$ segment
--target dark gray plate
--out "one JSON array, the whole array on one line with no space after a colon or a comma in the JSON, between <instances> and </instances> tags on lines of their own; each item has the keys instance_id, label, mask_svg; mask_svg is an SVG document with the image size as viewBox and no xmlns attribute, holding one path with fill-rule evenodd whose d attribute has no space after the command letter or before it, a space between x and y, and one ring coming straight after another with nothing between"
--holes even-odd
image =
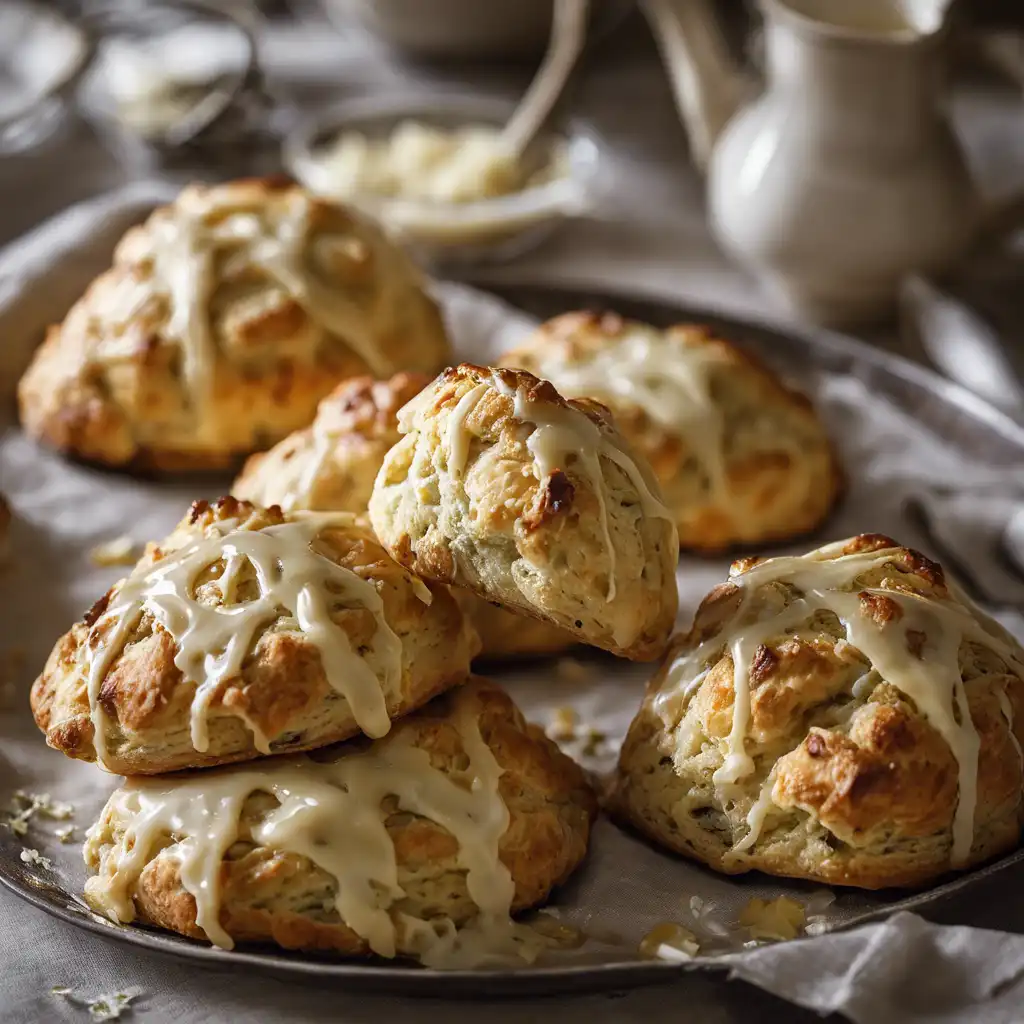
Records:
<instances>
[{"instance_id":1,"label":"dark gray plate","mask_svg":"<svg viewBox=\"0 0 1024 1024\"><path fill-rule=\"evenodd\" d=\"M230 952L137 926L117 927L92 914L71 889L81 884L65 870L50 872L25 865L20 859L23 841L0 828L0 882L37 907L65 921L109 937L192 961L198 966L230 965L339 985L348 989L440 997L490 998L620 989L674 979L682 970L717 970L722 965L711 957L699 958L686 967L636 959L629 945L587 956L569 956L545 966L512 970L440 972L390 964L352 964L255 948ZM513 305L541 318L579 307L612 307L625 315L661 324L683 319L705 321L797 381L810 368L857 376L874 394L882 395L963 453L983 455L988 463L1019 469L1024 463L1024 430L964 389L923 369L839 335L773 327L670 304L562 290L522 287L498 292ZM1024 861L1024 850L920 893L841 893L829 922L829 930L844 929L903 910L930 907ZM774 890L792 891L793 885L754 877L728 880L739 901ZM613 840L635 843L637 871L644 873L644 857L662 857L632 838L621 836ZM530 669L519 669L520 683L529 686ZM708 883L722 886L726 880L708 873ZM604 840L612 838L613 827L603 822Z\"/></svg>"}]
</instances>

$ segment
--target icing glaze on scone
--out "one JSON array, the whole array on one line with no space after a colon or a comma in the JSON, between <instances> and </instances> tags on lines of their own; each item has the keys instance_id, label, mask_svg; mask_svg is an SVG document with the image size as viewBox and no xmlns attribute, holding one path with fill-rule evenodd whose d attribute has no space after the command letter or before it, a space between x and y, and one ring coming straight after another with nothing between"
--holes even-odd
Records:
<instances>
[{"instance_id":1,"label":"icing glaze on scone","mask_svg":"<svg viewBox=\"0 0 1024 1024\"><path fill-rule=\"evenodd\" d=\"M729 621L702 643L678 656L669 666L652 706L669 729L678 725L684 709L724 650L731 656L734 701L725 759L712 778L721 792L753 773L755 766L745 747L750 728L752 666L763 644L781 634L801 634L819 613L832 613L843 626L845 641L870 661L872 671L905 694L948 745L958 764L959 795L953 825L952 864L961 867L970 853L974 834L979 738L969 710L959 662L961 644L968 641L985 647L1018 671L1024 672L1018 650L1001 628L955 594L941 600L891 586L861 586L858 579L889 564L901 550L893 547L843 554L850 542L845 540L799 557L779 557L735 566L729 581L742 595ZM733 849L736 853L754 846L763 824L776 778L772 772L747 817L748 833ZM753 597L771 587L784 599L778 610L751 615ZM1004 712L1010 721L1009 703L1002 693Z\"/></svg>"},{"instance_id":2,"label":"icing glaze on scone","mask_svg":"<svg viewBox=\"0 0 1024 1024\"><path fill-rule=\"evenodd\" d=\"M385 699L401 676L401 642L384 618L382 601L373 584L316 552L313 544L326 526L353 523L353 516L342 513L320 513L260 530L239 530L237 520L214 523L214 535L197 541L126 580L113 602L92 626L88 640L88 691L98 757L102 764L105 710L99 692L112 660L119 654L139 620L147 610L178 645L174 661L184 678L197 684L191 710L191 741L200 753L208 748L207 716L210 699L223 681L236 676L253 646L257 631L287 612L283 627L299 632L317 647L329 684L348 699L358 726L369 736L383 736L391 726ZM330 618L333 607L365 609L375 619L375 632L364 652L354 652L347 633ZM259 593L241 600L236 593L240 571L255 568ZM249 720L257 750L270 754L270 740ZM202 581L203 593L199 593L200 577L222 560L220 576ZM416 592L428 604L431 596L421 585Z\"/></svg>"}]
</instances>

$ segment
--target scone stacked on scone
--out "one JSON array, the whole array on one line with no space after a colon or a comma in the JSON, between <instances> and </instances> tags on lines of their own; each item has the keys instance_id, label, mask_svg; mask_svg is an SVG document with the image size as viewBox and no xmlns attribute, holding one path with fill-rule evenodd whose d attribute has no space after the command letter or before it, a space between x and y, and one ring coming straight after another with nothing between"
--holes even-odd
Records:
<instances>
[{"instance_id":1,"label":"scone stacked on scone","mask_svg":"<svg viewBox=\"0 0 1024 1024\"><path fill-rule=\"evenodd\" d=\"M143 225L130 229L117 247L112 268L98 277L60 325L52 328L18 387L22 421L29 434L70 455L101 463L160 471L226 467L311 422L318 402L341 380L369 372L384 378L400 370L434 373L449 360L449 346L440 314L412 263L374 224L289 182L258 179L186 188L173 204L156 210Z\"/></svg>"},{"instance_id":2,"label":"scone stacked on scone","mask_svg":"<svg viewBox=\"0 0 1024 1024\"><path fill-rule=\"evenodd\" d=\"M387 455L370 498L370 515L378 537L395 559L422 577L461 586L480 597L564 628L587 643L636 660L656 659L664 649L677 611L675 572L678 542L672 513L666 507L650 467L630 450L604 407L590 400L565 401L552 385L526 372L464 365L447 370L399 412L400 441Z\"/></svg>"},{"instance_id":3,"label":"scone stacked on scone","mask_svg":"<svg viewBox=\"0 0 1024 1024\"><path fill-rule=\"evenodd\" d=\"M345 512L287 515L226 497L212 505L199 501L170 537L148 549L131 575L113 587L56 645L30 696L36 720L53 748L124 774L154 774L318 747L356 735L383 736L395 719L467 678L477 639L446 587L425 584L390 559L369 528Z\"/></svg>"},{"instance_id":4,"label":"scone stacked on scone","mask_svg":"<svg viewBox=\"0 0 1024 1024\"><path fill-rule=\"evenodd\" d=\"M119 922L139 921L229 948L239 941L270 941L290 949L330 951L347 956L412 956L433 967L468 967L502 958L533 959L544 945L536 931L512 921L511 915L543 902L553 887L569 877L584 856L597 804L581 770L538 730L526 724L512 701L500 689L476 679L397 722L387 737L371 744L355 741L311 757L277 759L161 779L132 779L113 795L87 839L84 856L93 873L85 892L91 907Z\"/></svg>"},{"instance_id":5,"label":"scone stacked on scone","mask_svg":"<svg viewBox=\"0 0 1024 1024\"><path fill-rule=\"evenodd\" d=\"M502 366L522 368L550 382L569 398L593 397L610 407L621 432L652 465L678 529L683 548L714 552L740 545L755 545L808 533L822 522L840 493L841 476L823 427L808 399L784 386L777 378L731 344L696 325L679 325L662 330L615 316L580 312L564 314L542 325L525 343L502 356Z\"/></svg>"},{"instance_id":6,"label":"scone stacked on scone","mask_svg":"<svg viewBox=\"0 0 1024 1024\"><path fill-rule=\"evenodd\" d=\"M314 423L288 436L270 451L252 456L231 488L235 496L269 506L275 504L286 510L303 509L345 511L365 515L376 476L390 448L402 439L398 424L398 411L430 382L419 374L401 373L384 382L366 376L342 383L320 403ZM516 614L464 592L456 595L481 638L481 658L500 658L548 654L567 649L575 643L574 636L547 623Z\"/></svg>"},{"instance_id":7,"label":"scone stacked on scone","mask_svg":"<svg viewBox=\"0 0 1024 1024\"><path fill-rule=\"evenodd\" d=\"M58 642L32 692L32 710L51 747L130 776L89 832L84 855L93 873L85 894L95 909L119 922L141 921L230 948L235 941L270 940L288 948L333 951L346 955L410 955L438 967L465 966L499 957L534 957L542 947L539 935L513 921L511 914L541 902L583 859L596 804L581 769L523 719L509 698L486 682L467 682L479 639L446 586L417 579L387 556L368 527L346 512L284 512L227 497L213 504L196 502L188 516ZM266 757L311 750L312 757Z\"/></svg>"},{"instance_id":8,"label":"scone stacked on scone","mask_svg":"<svg viewBox=\"0 0 1024 1024\"><path fill-rule=\"evenodd\" d=\"M758 868L769 873L870 888L924 884L952 869L964 869L1018 845L1024 818L1021 746L1024 742L1024 651L1013 638L948 584L939 565L885 537L868 534L796 557L744 560L734 564L729 580L705 598L691 631L674 643L651 685L623 746L612 801L615 812L668 848L732 874Z\"/></svg>"}]
</instances>

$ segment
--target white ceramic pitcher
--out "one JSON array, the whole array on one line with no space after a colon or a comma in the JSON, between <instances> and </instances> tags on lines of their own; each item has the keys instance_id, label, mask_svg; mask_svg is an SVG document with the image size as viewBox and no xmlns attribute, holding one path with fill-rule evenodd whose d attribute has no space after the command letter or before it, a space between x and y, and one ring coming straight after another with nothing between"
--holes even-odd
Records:
<instances>
[{"instance_id":1,"label":"white ceramic pitcher","mask_svg":"<svg viewBox=\"0 0 1024 1024\"><path fill-rule=\"evenodd\" d=\"M943 107L944 26L949 0L760 0L765 16L767 83L761 97L744 107L751 90L716 33L708 0L648 0L647 9L668 59L681 109L690 128L696 156L708 155L708 195L711 223L722 245L768 284L796 313L819 322L846 324L882 316L894 306L901 281L911 272L936 272L948 266L970 239L978 223L978 198Z\"/></svg>"}]
</instances>

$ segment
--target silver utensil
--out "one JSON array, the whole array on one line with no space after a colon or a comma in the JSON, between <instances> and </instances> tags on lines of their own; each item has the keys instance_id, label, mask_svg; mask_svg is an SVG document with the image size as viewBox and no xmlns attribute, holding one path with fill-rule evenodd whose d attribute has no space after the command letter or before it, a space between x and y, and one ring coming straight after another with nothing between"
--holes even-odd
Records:
<instances>
[{"instance_id":1,"label":"silver utensil","mask_svg":"<svg viewBox=\"0 0 1024 1024\"><path fill-rule=\"evenodd\" d=\"M903 329L910 333L936 367L952 378L1018 418L1024 414L1024 382L1008 356L1005 342L985 319L967 305L938 287L924 276L914 275L907 279L902 290L900 311Z\"/></svg>"}]
</instances>

